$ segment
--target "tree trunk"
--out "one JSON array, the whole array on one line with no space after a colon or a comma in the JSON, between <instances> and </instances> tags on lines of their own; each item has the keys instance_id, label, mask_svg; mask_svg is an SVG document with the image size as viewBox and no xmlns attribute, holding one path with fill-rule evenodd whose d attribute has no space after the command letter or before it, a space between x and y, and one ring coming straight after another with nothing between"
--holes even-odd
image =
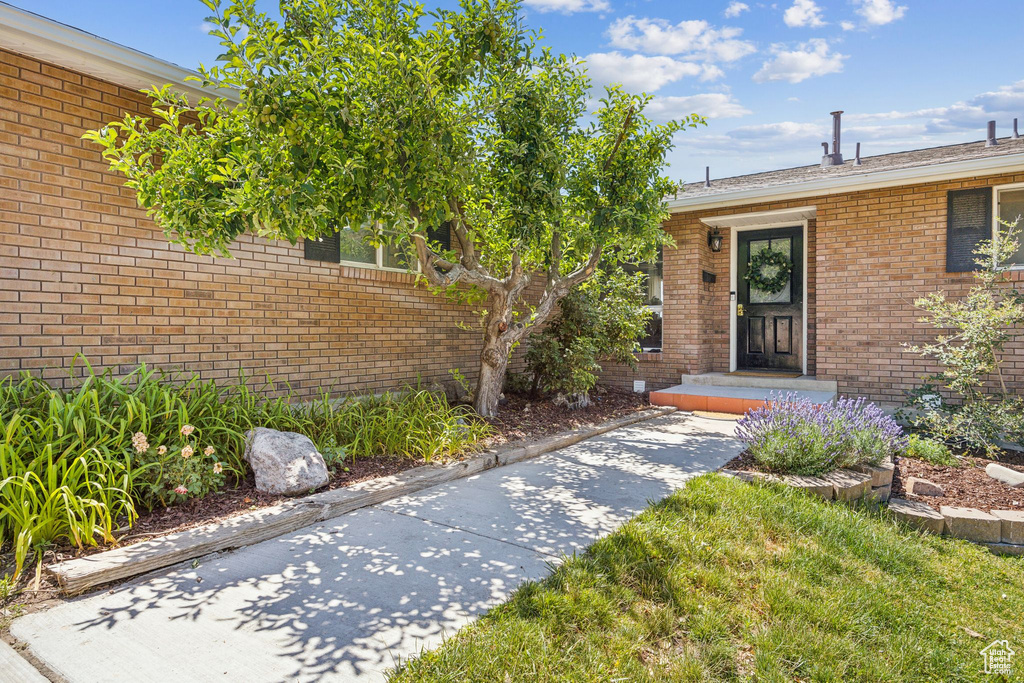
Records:
<instances>
[{"instance_id":1,"label":"tree trunk","mask_svg":"<svg viewBox=\"0 0 1024 683\"><path fill-rule=\"evenodd\" d=\"M474 396L474 408L481 417L493 417L497 415L500 396L502 392L508 361L508 351L499 339L486 339L484 349L481 355L480 372Z\"/></svg>"}]
</instances>

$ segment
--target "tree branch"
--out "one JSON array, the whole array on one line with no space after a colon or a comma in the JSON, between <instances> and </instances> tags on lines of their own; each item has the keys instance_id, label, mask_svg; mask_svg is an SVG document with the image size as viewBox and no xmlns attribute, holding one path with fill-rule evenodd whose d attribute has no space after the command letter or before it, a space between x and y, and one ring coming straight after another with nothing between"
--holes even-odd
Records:
<instances>
[{"instance_id":1,"label":"tree branch","mask_svg":"<svg viewBox=\"0 0 1024 683\"><path fill-rule=\"evenodd\" d=\"M610 154L606 160L602 168L602 173L605 172L617 153L631 123L634 113L634 107L631 106L624 120L622 129L617 137L616 141Z\"/></svg>"}]
</instances>

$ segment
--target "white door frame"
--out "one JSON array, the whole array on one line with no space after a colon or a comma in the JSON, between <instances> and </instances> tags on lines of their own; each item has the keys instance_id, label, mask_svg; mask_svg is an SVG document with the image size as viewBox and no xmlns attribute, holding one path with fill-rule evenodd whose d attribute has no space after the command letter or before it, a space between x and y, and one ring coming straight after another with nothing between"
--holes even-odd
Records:
<instances>
[{"instance_id":1,"label":"white door frame","mask_svg":"<svg viewBox=\"0 0 1024 683\"><path fill-rule=\"evenodd\" d=\"M730 227L730 260L729 333L730 355L729 368L732 373L738 369L737 356L737 332L738 322L736 312L738 297L738 275L737 268L738 246L738 232L802 226L802 251L803 281L802 304L803 321L802 330L802 373L807 376L809 351L808 344L808 254L808 219L777 222L768 222L761 224Z\"/></svg>"}]
</instances>

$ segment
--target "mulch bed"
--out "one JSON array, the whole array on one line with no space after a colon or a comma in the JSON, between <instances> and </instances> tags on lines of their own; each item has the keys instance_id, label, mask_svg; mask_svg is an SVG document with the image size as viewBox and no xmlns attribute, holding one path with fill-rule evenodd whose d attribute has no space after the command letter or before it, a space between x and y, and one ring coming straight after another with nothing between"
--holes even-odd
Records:
<instances>
[{"instance_id":1,"label":"mulch bed","mask_svg":"<svg viewBox=\"0 0 1024 683\"><path fill-rule=\"evenodd\" d=\"M591 394L592 404L586 408L574 409L556 405L550 400L538 400L525 396L510 394L506 403L499 407L499 416L487 420L498 434L484 441L486 447L493 447L520 440L538 438L562 431L600 424L611 419L650 408L649 394L601 388Z\"/></svg>"},{"instance_id":2,"label":"mulch bed","mask_svg":"<svg viewBox=\"0 0 1024 683\"><path fill-rule=\"evenodd\" d=\"M1024 490L1012 488L988 476L985 471L985 466L993 461L982 457L965 456L958 467L943 466L907 457L896 458L892 492L892 497L907 498L922 502L937 510L942 506L969 507L989 512L994 509L1009 510L1024 510ZM944 496L918 496L906 492L905 483L909 477L920 477L943 487ZM1024 472L1024 453L1014 452L1004 452L996 462L1004 466Z\"/></svg>"}]
</instances>

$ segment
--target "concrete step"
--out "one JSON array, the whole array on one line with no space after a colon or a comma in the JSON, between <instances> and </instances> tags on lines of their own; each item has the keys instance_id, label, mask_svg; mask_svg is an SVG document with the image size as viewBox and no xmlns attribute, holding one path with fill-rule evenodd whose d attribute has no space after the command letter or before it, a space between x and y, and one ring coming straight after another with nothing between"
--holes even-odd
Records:
<instances>
[{"instance_id":1,"label":"concrete step","mask_svg":"<svg viewBox=\"0 0 1024 683\"><path fill-rule=\"evenodd\" d=\"M697 410L733 414L743 414L749 410L764 407L774 394L778 397L779 391L769 387L740 387L693 384L682 384L650 393L650 400L653 405L674 406L683 411L693 411ZM817 404L828 402L836 398L836 391L814 391L789 389L789 393L796 399L806 398Z\"/></svg>"},{"instance_id":2,"label":"concrete step","mask_svg":"<svg viewBox=\"0 0 1024 683\"><path fill-rule=\"evenodd\" d=\"M722 373L706 373L694 375L681 375L681 385L759 388L772 389L779 391L818 391L836 393L838 389L837 381L819 380L810 376L792 377L754 376L737 375Z\"/></svg>"}]
</instances>

